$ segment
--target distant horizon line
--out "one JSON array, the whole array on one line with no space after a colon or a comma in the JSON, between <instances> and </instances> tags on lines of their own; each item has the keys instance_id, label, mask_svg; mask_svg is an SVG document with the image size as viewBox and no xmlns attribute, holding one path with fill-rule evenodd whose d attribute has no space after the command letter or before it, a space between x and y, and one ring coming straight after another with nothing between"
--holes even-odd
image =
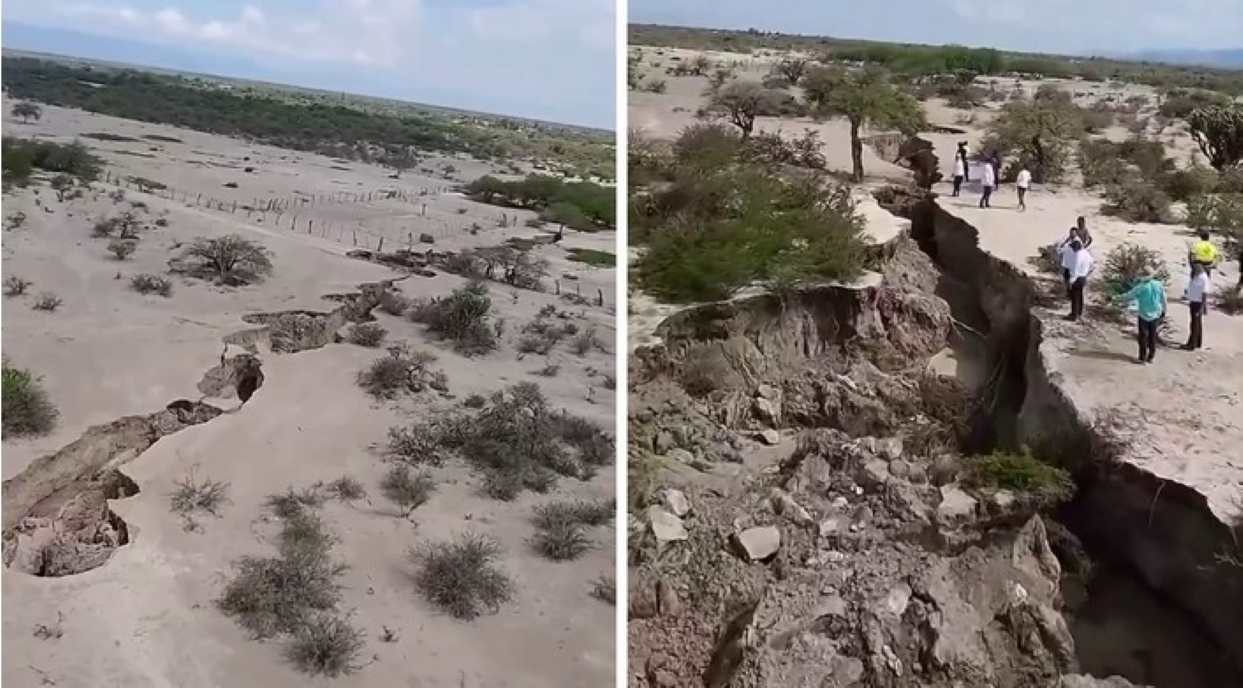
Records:
<instances>
[{"instance_id":1,"label":"distant horizon line","mask_svg":"<svg viewBox=\"0 0 1243 688\"><path fill-rule=\"evenodd\" d=\"M25 47L11 47L6 42L0 49L0 54L23 53L34 58L44 56L130 69L155 73L164 72L182 75L299 89L306 91L330 94L342 94L378 100L385 100L431 111L440 111L445 114L477 115L487 118L516 120L534 124L612 135L616 135L616 129L609 129L590 125L541 119L529 116L469 109L448 105L441 105L388 96L329 89L241 76L181 69L153 64L143 64L79 55L75 55ZM18 21L15 25L26 26Z\"/></svg>"},{"instance_id":2,"label":"distant horizon line","mask_svg":"<svg viewBox=\"0 0 1243 688\"><path fill-rule=\"evenodd\" d=\"M636 21L627 21L627 27L652 27L720 32L747 33L753 31L761 33L806 38L820 38L854 42L935 47L958 45L970 48L985 48L1010 53L1053 57L1113 59L1123 61L1155 63L1178 67L1189 67L1189 63L1171 62L1141 58L1145 53L1188 53L1204 55L1226 53L1243 53L1243 43L1235 47L1211 48L1195 48L1174 46L1145 48L1140 50L1094 51L1070 52L1015 49L985 44L975 44L951 41L945 42L909 41L816 33L804 33L762 28L755 26L745 28ZM1233 68L1199 63L1192 65L1227 71L1242 71L1243 67Z\"/></svg>"}]
</instances>

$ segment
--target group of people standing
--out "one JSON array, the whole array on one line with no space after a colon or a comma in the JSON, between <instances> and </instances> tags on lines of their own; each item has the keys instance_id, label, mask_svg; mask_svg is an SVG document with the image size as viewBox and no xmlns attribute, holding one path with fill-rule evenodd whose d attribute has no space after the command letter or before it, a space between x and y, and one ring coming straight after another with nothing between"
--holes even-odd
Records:
<instances>
[{"instance_id":1,"label":"group of people standing","mask_svg":"<svg viewBox=\"0 0 1243 688\"><path fill-rule=\"evenodd\" d=\"M983 159L981 168L981 194L978 205L979 208L991 208L991 198L994 191L998 186L1001 175L1001 165L1000 156L995 152ZM958 143L954 159L952 180L953 184L952 197L960 196L963 183L969 180L969 162L967 144L964 140ZM1026 211L1026 195L1031 185L1032 174L1024 165L1017 174L1015 181L1018 198L1018 209Z\"/></svg>"},{"instance_id":2,"label":"group of people standing","mask_svg":"<svg viewBox=\"0 0 1243 688\"><path fill-rule=\"evenodd\" d=\"M1118 297L1123 303L1137 303L1137 324L1138 356L1136 362L1142 364L1152 363L1155 355L1160 324L1167 314L1166 288L1149 266L1133 286ZM1189 280L1185 295L1189 308L1190 330L1188 341L1179 348L1189 351L1203 348L1203 319L1208 307L1211 274L1219 259L1219 252L1210 240L1208 230L1201 230L1188 255ZM1093 242L1084 217L1080 216L1058 248L1063 279L1070 303L1070 312L1064 319L1077 322L1083 315L1085 282L1093 269L1095 262L1088 248Z\"/></svg>"}]
</instances>

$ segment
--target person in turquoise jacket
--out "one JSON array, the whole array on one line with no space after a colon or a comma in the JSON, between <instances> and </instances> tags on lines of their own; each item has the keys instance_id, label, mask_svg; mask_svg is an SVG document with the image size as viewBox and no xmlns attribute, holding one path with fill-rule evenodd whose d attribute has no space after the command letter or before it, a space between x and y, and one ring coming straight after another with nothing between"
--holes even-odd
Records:
<instances>
[{"instance_id":1,"label":"person in turquoise jacket","mask_svg":"<svg viewBox=\"0 0 1243 688\"><path fill-rule=\"evenodd\" d=\"M1120 297L1125 304L1136 300L1138 307L1138 337L1139 355L1136 363L1152 363L1155 355L1158 327L1165 315L1166 307L1166 298L1164 285L1157 279L1151 270L1147 270L1136 284Z\"/></svg>"}]
</instances>

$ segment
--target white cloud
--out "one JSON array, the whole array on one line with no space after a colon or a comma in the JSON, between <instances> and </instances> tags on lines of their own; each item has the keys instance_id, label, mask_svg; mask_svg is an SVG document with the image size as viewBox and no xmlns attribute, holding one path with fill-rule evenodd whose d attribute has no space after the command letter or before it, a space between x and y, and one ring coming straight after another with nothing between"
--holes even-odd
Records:
<instances>
[{"instance_id":1,"label":"white cloud","mask_svg":"<svg viewBox=\"0 0 1243 688\"><path fill-rule=\"evenodd\" d=\"M9 0L6 15L35 24L69 23L69 28L95 33L181 44L188 42L244 50L257 56L270 55L303 60L324 60L395 66L409 55L418 32L419 0L321 0L317 9L295 14L269 14L257 5L245 5L235 17L194 15L171 5L154 11L112 6L103 3ZM319 17L308 21L307 14Z\"/></svg>"}]
</instances>

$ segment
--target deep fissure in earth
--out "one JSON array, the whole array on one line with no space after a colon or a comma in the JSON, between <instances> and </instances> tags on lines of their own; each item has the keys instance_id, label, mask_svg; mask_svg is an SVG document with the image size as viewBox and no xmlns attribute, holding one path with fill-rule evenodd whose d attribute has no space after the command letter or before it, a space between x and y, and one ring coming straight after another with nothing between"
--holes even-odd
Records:
<instances>
[{"instance_id":1,"label":"deep fissure in earth","mask_svg":"<svg viewBox=\"0 0 1243 688\"><path fill-rule=\"evenodd\" d=\"M1177 575L1150 575L1154 565L1168 570L1180 566L1194 568L1188 561L1203 560L1213 541L1235 538L1207 514L1203 498L1184 486L1163 482L1126 465L1115 465L1108 440L1079 420L1072 403L1058 392L1038 406L1063 405L1065 409L1042 418L1060 418L1064 425L1040 427L1039 422L1024 418L1034 394L1047 394L1052 388L1040 363L1040 324L1032 310L1046 297L1030 278L978 248L978 230L942 209L932 198L905 198L888 190L877 195L883 207L911 221L911 235L939 269L937 294L948 302L956 319L969 324L987 346L972 346L960 340L955 348L965 356L981 356L980 368L997 372L990 379L996 388L980 392L993 401L976 405L970 434L962 449L967 454L987 453L993 449L1018 450L1025 444L1036 451L1039 457L1070 469L1078 490L1052 517L1076 537L1072 552L1054 542L1054 549L1063 563L1067 617L1075 640L1077 655L1083 672L1098 676L1121 675L1136 683L1164 688L1243 685L1243 627L1204 617L1204 609L1222 609L1197 603L1213 584L1212 578L1196 576L1189 591L1170 590L1187 582L1173 582ZM1166 535L1151 536L1157 502L1163 498L1182 510ZM1217 602L1240 602L1241 569L1233 571L1233 580L1224 580L1211 594L1223 596ZM1091 571L1079 571L1084 551L1091 561ZM1150 547L1129 548L1119 542L1141 540ZM1232 577L1231 566L1217 565L1223 579ZM1029 388L1028 374L1038 370L1042 378ZM1120 499L1120 494L1131 491L1139 499ZM1154 564L1161 557L1181 563ZM1233 607L1236 620L1243 605Z\"/></svg>"},{"instance_id":2,"label":"deep fissure in earth","mask_svg":"<svg viewBox=\"0 0 1243 688\"><path fill-rule=\"evenodd\" d=\"M42 577L58 577L82 573L104 565L117 548L129 544L133 536L127 523L108 507L109 501L138 495L140 486L121 471L119 466L135 459L162 437L211 420L226 412L216 406L180 398L153 414L129 416L87 429L78 439L58 451L35 460L24 471L3 483L3 563L7 568ZM339 340L338 330L347 324L372 320L371 313L393 280L360 285L360 292L333 296L341 305L329 312L289 311L246 315L243 321L260 326L223 337L226 347L219 364L206 371L198 389L206 396L228 398L239 381L239 377L256 368L260 346L276 353L295 353L319 348ZM228 356L228 345L241 346L246 352Z\"/></svg>"}]
</instances>

